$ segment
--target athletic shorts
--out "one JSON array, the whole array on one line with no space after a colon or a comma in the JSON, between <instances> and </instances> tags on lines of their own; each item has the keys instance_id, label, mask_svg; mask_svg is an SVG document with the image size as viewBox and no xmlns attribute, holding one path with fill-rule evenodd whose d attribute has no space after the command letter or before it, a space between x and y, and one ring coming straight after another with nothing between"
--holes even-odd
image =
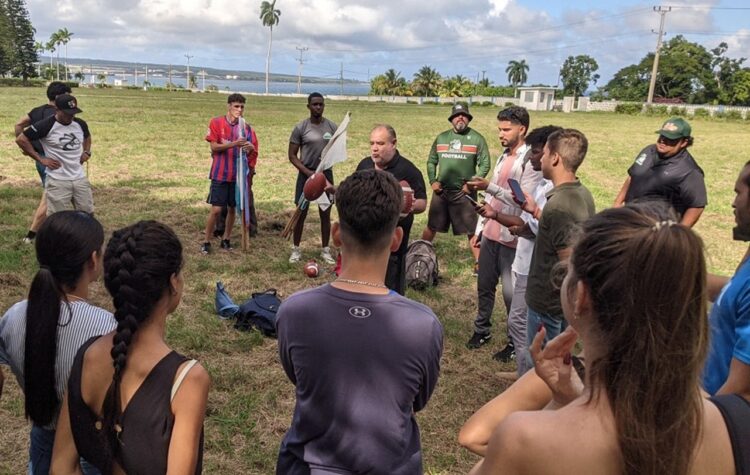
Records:
<instances>
[{"instance_id":1,"label":"athletic shorts","mask_svg":"<svg viewBox=\"0 0 750 475\"><path fill-rule=\"evenodd\" d=\"M473 234L475 230L478 217L473 205L469 200L464 197L464 193L460 190L443 190L441 194L433 193L428 214L428 228L437 232L447 232L451 226L455 235L466 235ZM469 195L476 200L476 192Z\"/></svg>"},{"instance_id":2,"label":"athletic shorts","mask_svg":"<svg viewBox=\"0 0 750 475\"><path fill-rule=\"evenodd\" d=\"M302 195L304 185L308 177L301 173L298 173L295 189L294 201L295 205L299 203L300 196ZM331 184L334 184L334 179L332 170L328 169L323 172L327 179ZM329 194L329 200L331 197Z\"/></svg>"},{"instance_id":3,"label":"athletic shorts","mask_svg":"<svg viewBox=\"0 0 750 475\"><path fill-rule=\"evenodd\" d=\"M235 182L224 182L215 180L211 180L209 194L206 201L213 206L226 207L236 208Z\"/></svg>"},{"instance_id":4,"label":"athletic shorts","mask_svg":"<svg viewBox=\"0 0 750 475\"><path fill-rule=\"evenodd\" d=\"M72 180L63 180L57 179L47 176L45 186L47 209L47 216L59 211L76 209L75 210L93 213L94 209L93 198L90 184L87 178L83 178Z\"/></svg>"}]
</instances>

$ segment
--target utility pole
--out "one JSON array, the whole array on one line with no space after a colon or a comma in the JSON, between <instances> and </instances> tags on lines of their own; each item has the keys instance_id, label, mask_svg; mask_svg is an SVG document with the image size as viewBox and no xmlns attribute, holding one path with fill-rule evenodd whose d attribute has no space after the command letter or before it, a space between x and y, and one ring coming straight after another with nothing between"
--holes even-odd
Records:
<instances>
[{"instance_id":1,"label":"utility pole","mask_svg":"<svg viewBox=\"0 0 750 475\"><path fill-rule=\"evenodd\" d=\"M343 71L343 62L341 62L340 71L340 95L343 95L344 82Z\"/></svg>"},{"instance_id":2,"label":"utility pole","mask_svg":"<svg viewBox=\"0 0 750 475\"><path fill-rule=\"evenodd\" d=\"M194 57L195 56L191 55L186 54L184 55L187 59L187 68L186 87L188 89L190 89L190 59Z\"/></svg>"},{"instance_id":3,"label":"utility pole","mask_svg":"<svg viewBox=\"0 0 750 475\"><path fill-rule=\"evenodd\" d=\"M299 51L298 68L298 77L297 90L297 94L301 94L301 82L302 66L304 62L303 57L303 53L309 49L308 47L299 47L299 46L295 48Z\"/></svg>"},{"instance_id":4,"label":"utility pole","mask_svg":"<svg viewBox=\"0 0 750 475\"><path fill-rule=\"evenodd\" d=\"M654 60L647 99L647 103L651 104L653 100L657 73L661 46L662 46L662 39L665 33L664 34L665 14L671 11L672 7L653 6L653 11L660 14L660 23ZM653 29L652 33L656 33Z\"/></svg>"},{"instance_id":5,"label":"utility pole","mask_svg":"<svg viewBox=\"0 0 750 475\"><path fill-rule=\"evenodd\" d=\"M145 65L145 78L144 82L147 83L148 83L148 67L149 66Z\"/></svg>"}]
</instances>

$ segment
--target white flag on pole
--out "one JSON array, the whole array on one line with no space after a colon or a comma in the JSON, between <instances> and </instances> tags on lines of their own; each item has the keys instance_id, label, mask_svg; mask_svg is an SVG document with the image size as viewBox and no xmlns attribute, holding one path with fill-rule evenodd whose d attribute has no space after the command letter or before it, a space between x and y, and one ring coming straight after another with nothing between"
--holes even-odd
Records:
<instances>
[{"instance_id":1,"label":"white flag on pole","mask_svg":"<svg viewBox=\"0 0 750 475\"><path fill-rule=\"evenodd\" d=\"M347 112L344 118L324 149L321 154L321 161L315 172L321 172L331 168L334 164L342 162L347 159L347 129L349 124L351 113ZM326 193L323 193L315 202L324 210L328 209L332 205Z\"/></svg>"}]
</instances>

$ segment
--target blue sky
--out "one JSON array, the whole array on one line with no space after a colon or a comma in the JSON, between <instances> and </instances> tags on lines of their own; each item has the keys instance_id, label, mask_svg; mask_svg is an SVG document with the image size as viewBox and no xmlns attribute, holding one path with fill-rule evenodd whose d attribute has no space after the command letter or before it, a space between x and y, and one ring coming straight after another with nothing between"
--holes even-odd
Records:
<instances>
[{"instance_id":1,"label":"blue sky","mask_svg":"<svg viewBox=\"0 0 750 475\"><path fill-rule=\"evenodd\" d=\"M500 84L507 83L505 69L509 60L525 59L530 66L529 83L555 84L560 66L569 55L588 54L598 61L602 85L620 68L636 62L655 47L659 16L651 10L654 4L622 0L607 1L571 0L566 2L531 0L440 0L424 1L382 0L375 2L360 0L277 0L277 7L282 12L279 25L274 30L272 72L297 74L298 47L305 46L303 74L338 78L342 63L345 78L365 80L392 67L409 80L420 67L428 64L444 75L460 74L475 80L483 75ZM39 40L46 40L52 31L65 26L74 33L67 55L77 57L185 65L185 54L192 54L191 65L244 70L264 71L269 31L259 20L260 0L57 0L26 0ZM677 1L666 18L666 41L679 33L710 48L725 40L729 44L729 56L750 58L750 6L746 0Z\"/></svg>"}]
</instances>

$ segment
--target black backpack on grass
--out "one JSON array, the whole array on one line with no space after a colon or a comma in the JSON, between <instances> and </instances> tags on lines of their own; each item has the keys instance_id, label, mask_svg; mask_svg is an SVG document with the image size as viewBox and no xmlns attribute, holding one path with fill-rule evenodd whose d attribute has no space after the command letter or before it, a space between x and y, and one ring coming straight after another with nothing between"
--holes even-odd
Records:
<instances>
[{"instance_id":1,"label":"black backpack on grass","mask_svg":"<svg viewBox=\"0 0 750 475\"><path fill-rule=\"evenodd\" d=\"M439 273L438 263L433 244L428 241L419 239L410 243L407 249L405 268L405 275L406 285L417 290L423 290L429 287L437 285Z\"/></svg>"},{"instance_id":2,"label":"black backpack on grass","mask_svg":"<svg viewBox=\"0 0 750 475\"><path fill-rule=\"evenodd\" d=\"M276 315L281 302L277 295L276 289L269 289L261 293L253 293L251 298L241 305L234 327L239 330L249 331L253 328L257 328L264 336L271 337L276 337Z\"/></svg>"}]
</instances>

